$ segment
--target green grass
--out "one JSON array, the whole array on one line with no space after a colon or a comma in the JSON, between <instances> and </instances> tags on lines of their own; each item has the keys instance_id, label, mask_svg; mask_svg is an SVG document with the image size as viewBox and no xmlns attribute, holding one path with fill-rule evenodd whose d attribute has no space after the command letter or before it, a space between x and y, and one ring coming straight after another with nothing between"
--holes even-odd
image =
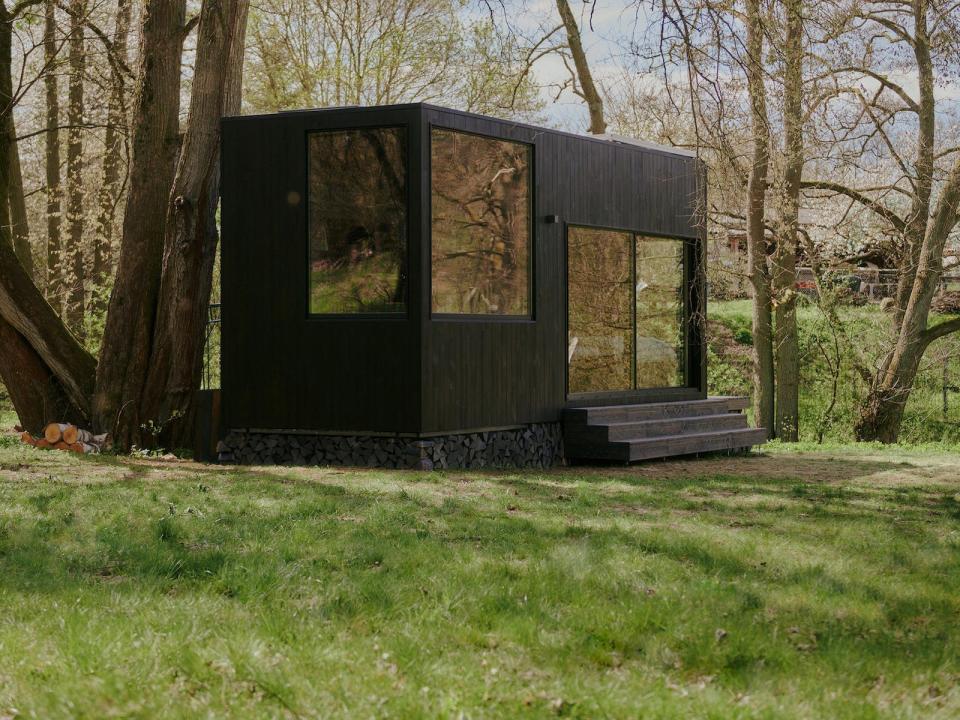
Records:
<instances>
[{"instance_id":1,"label":"green grass","mask_svg":"<svg viewBox=\"0 0 960 720\"><path fill-rule=\"evenodd\" d=\"M15 411L0 408L0 433L14 426L18 421L18 417Z\"/></svg>"},{"instance_id":2,"label":"green grass","mask_svg":"<svg viewBox=\"0 0 960 720\"><path fill-rule=\"evenodd\" d=\"M314 314L372 312L404 312L403 303L393 302L393 295L396 289L398 268L396 257L388 253L380 253L356 263L326 270L315 270L311 272L310 312Z\"/></svg>"},{"instance_id":3,"label":"green grass","mask_svg":"<svg viewBox=\"0 0 960 720\"><path fill-rule=\"evenodd\" d=\"M348 717L953 718L960 713L960 455L936 448L803 452L643 465L635 468L574 468L545 473L431 473L279 468L228 468L112 457L86 458L18 446L0 438L0 717Z\"/></svg>"}]
</instances>

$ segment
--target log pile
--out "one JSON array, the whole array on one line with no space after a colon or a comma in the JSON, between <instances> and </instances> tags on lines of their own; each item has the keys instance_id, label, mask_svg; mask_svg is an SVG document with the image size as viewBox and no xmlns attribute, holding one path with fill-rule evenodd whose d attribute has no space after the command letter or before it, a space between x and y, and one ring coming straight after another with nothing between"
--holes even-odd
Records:
<instances>
[{"instance_id":1,"label":"log pile","mask_svg":"<svg viewBox=\"0 0 960 720\"><path fill-rule=\"evenodd\" d=\"M408 469L546 468L563 463L562 431L559 423L538 423L515 429L439 436L422 439L391 436L346 436L294 433L239 431L231 432L218 446L219 462L265 465L311 465L377 467Z\"/></svg>"},{"instance_id":2,"label":"log pile","mask_svg":"<svg viewBox=\"0 0 960 720\"><path fill-rule=\"evenodd\" d=\"M89 454L101 452L106 446L108 438L107 434L95 435L89 431L67 423L50 423L45 427L42 437L36 437L25 431L21 433L21 439L23 443L42 449L52 449L73 452L79 454Z\"/></svg>"}]
</instances>

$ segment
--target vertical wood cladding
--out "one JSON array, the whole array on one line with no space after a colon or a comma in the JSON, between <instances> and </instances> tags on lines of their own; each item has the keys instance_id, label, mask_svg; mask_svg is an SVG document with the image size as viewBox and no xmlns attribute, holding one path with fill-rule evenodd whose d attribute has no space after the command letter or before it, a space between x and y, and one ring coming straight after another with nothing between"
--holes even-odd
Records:
<instances>
[{"instance_id":1,"label":"vertical wood cladding","mask_svg":"<svg viewBox=\"0 0 960 720\"><path fill-rule=\"evenodd\" d=\"M230 118L223 120L222 390L225 427L426 434L557 421L566 402L566 224L596 226L690 239L689 259L695 258L701 230L694 217L701 204L698 161L685 156L565 134L424 105L377 108L344 108ZM314 130L399 125L408 127L408 247L410 274L408 312L399 318L308 316L307 181L307 133ZM430 317L430 129L432 125L529 143L534 146L533 319ZM606 401L703 397L704 356L696 339L688 354L692 388L629 394Z\"/></svg>"},{"instance_id":2,"label":"vertical wood cladding","mask_svg":"<svg viewBox=\"0 0 960 720\"><path fill-rule=\"evenodd\" d=\"M307 134L314 130L418 124L419 110L415 107L285 113L261 117L226 118L223 122L222 386L226 427L408 432L419 426L419 320L413 308L397 317L325 317L308 315L307 178ZM421 146L412 136L407 149L408 178L418 178ZM419 194L411 182L408 238L417 239ZM419 242L412 241L407 255L412 268L419 260ZM416 280L411 285L411 298L421 291Z\"/></svg>"},{"instance_id":3,"label":"vertical wood cladding","mask_svg":"<svg viewBox=\"0 0 960 720\"><path fill-rule=\"evenodd\" d=\"M534 320L527 321L487 318L423 318L423 432L435 432L556 420L561 409L566 405L566 225L596 226L696 240L699 232L696 220L698 204L697 161L690 157L561 133L489 118L425 107L426 125L455 129L530 143L534 145ZM703 397L701 387L629 392L603 398L604 403ZM687 376L698 386L701 374L699 367ZM561 222L546 222L547 217L556 215ZM429 279L429 266L421 268Z\"/></svg>"}]
</instances>

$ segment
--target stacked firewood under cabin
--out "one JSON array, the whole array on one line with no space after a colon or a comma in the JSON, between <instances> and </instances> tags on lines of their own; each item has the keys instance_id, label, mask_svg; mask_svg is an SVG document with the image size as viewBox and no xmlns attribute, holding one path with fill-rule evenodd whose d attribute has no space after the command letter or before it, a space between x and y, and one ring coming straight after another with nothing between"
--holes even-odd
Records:
<instances>
[{"instance_id":1,"label":"stacked firewood under cabin","mask_svg":"<svg viewBox=\"0 0 960 720\"><path fill-rule=\"evenodd\" d=\"M46 426L42 437L35 437L25 430L21 435L21 440L25 443L41 449L54 449L82 454L99 453L107 446L108 434L95 435L89 431L67 423L51 423Z\"/></svg>"}]
</instances>

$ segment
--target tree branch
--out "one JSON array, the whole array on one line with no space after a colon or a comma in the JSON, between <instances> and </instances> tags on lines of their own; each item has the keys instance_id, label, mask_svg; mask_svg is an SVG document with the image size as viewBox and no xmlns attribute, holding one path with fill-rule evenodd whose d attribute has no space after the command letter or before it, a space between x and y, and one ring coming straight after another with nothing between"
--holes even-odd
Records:
<instances>
[{"instance_id":1,"label":"tree branch","mask_svg":"<svg viewBox=\"0 0 960 720\"><path fill-rule=\"evenodd\" d=\"M884 87L890 90L899 96L913 112L918 113L920 112L919 104L909 95L903 87L884 76L867 68L850 66L838 68L835 72L852 72L861 74L869 77L877 81Z\"/></svg>"},{"instance_id":2,"label":"tree branch","mask_svg":"<svg viewBox=\"0 0 960 720\"><path fill-rule=\"evenodd\" d=\"M184 25L182 32L184 38L186 38L198 24L200 20L200 15L198 14L190 18Z\"/></svg>"},{"instance_id":3,"label":"tree branch","mask_svg":"<svg viewBox=\"0 0 960 720\"><path fill-rule=\"evenodd\" d=\"M118 75L125 75L129 78L134 79L134 73L123 59L117 55L113 43L101 29L91 20L89 16L78 17L82 23L96 35L106 50L108 61ZM77 12L65 2L62 0L56 3L59 8L71 16L78 16Z\"/></svg>"},{"instance_id":4,"label":"tree branch","mask_svg":"<svg viewBox=\"0 0 960 720\"><path fill-rule=\"evenodd\" d=\"M924 348L935 340L952 333L960 331L960 316L928 328L923 332L920 339L921 345Z\"/></svg>"},{"instance_id":5,"label":"tree branch","mask_svg":"<svg viewBox=\"0 0 960 720\"><path fill-rule=\"evenodd\" d=\"M805 180L801 182L801 187L805 189L820 189L844 195L857 202L884 219L899 231L904 231L907 224L905 220L887 207L856 190L831 181L821 180Z\"/></svg>"}]
</instances>

